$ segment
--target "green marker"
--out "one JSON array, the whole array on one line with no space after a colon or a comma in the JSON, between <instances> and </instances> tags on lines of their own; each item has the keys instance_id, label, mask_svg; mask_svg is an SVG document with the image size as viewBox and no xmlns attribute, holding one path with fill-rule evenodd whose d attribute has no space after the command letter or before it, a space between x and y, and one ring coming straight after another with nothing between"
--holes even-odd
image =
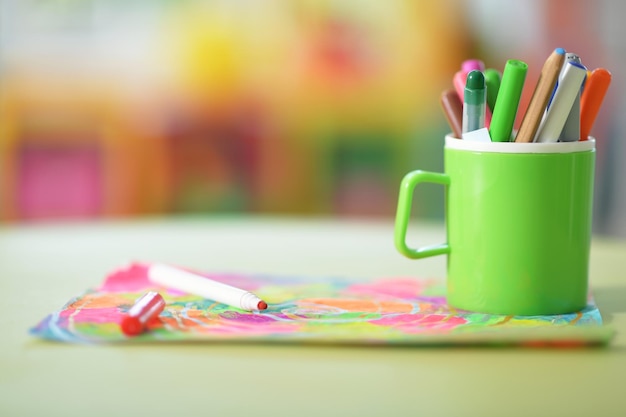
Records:
<instances>
[{"instance_id":1,"label":"green marker","mask_svg":"<svg viewBox=\"0 0 626 417\"><path fill-rule=\"evenodd\" d=\"M486 90L484 77L481 71L473 70L467 75L466 84L464 91L463 116L462 123L462 133L465 133L480 129L485 127Z\"/></svg>"},{"instance_id":2,"label":"green marker","mask_svg":"<svg viewBox=\"0 0 626 417\"><path fill-rule=\"evenodd\" d=\"M487 90L487 103L489 110L493 113L495 106L496 98L500 87L501 79L501 74L497 69L488 68L483 73L485 78L485 82Z\"/></svg>"},{"instance_id":3,"label":"green marker","mask_svg":"<svg viewBox=\"0 0 626 417\"><path fill-rule=\"evenodd\" d=\"M525 62L517 60L508 60L504 70L492 117L489 133L493 142L506 142L511 141L511 136L514 123L521 96L522 91L528 66Z\"/></svg>"}]
</instances>

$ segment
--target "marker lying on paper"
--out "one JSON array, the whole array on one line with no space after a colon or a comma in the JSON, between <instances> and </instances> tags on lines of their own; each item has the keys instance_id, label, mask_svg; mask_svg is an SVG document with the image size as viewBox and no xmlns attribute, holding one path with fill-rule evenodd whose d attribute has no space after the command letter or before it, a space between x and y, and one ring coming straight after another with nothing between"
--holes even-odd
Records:
<instances>
[{"instance_id":1,"label":"marker lying on paper","mask_svg":"<svg viewBox=\"0 0 626 417\"><path fill-rule=\"evenodd\" d=\"M267 303L251 293L241 289L219 282L210 279L206 277L173 267L161 264L154 264L149 267L148 273L148 277L151 282L161 286L174 289L196 295L234 307L249 311L256 310L264 310L268 307Z\"/></svg>"},{"instance_id":2,"label":"marker lying on paper","mask_svg":"<svg viewBox=\"0 0 626 417\"><path fill-rule=\"evenodd\" d=\"M164 309L166 303L159 293L151 291L145 294L137 300L133 306L129 310L122 320L120 326L123 333L128 336L134 336L143 332L150 321L158 317L159 315Z\"/></svg>"}]
</instances>

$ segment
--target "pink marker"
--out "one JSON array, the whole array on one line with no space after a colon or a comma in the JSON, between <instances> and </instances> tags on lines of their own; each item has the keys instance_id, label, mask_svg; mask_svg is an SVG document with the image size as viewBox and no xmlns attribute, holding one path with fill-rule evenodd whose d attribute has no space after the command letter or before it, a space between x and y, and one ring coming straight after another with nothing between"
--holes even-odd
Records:
<instances>
[{"instance_id":1,"label":"pink marker","mask_svg":"<svg viewBox=\"0 0 626 417\"><path fill-rule=\"evenodd\" d=\"M468 73L462 70L455 72L453 79L453 84L454 88L458 95L461 102L464 102L464 90L465 88L467 75Z\"/></svg>"},{"instance_id":2,"label":"pink marker","mask_svg":"<svg viewBox=\"0 0 626 417\"><path fill-rule=\"evenodd\" d=\"M159 293L151 291L147 293L137 300L122 320L120 326L123 333L128 336L134 336L143 332L150 321L158 317L159 315L164 309L166 303L163 298Z\"/></svg>"},{"instance_id":3,"label":"pink marker","mask_svg":"<svg viewBox=\"0 0 626 417\"><path fill-rule=\"evenodd\" d=\"M470 59L463 61L461 65L461 70L467 74L473 70L477 70L483 72L485 69L485 65L483 61L478 59Z\"/></svg>"}]
</instances>

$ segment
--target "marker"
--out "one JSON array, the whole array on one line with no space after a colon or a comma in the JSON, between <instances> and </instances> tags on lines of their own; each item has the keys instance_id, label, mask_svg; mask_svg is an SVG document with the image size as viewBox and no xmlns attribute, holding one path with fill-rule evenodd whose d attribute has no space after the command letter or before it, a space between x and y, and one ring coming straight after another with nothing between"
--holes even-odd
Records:
<instances>
[{"instance_id":1,"label":"marker","mask_svg":"<svg viewBox=\"0 0 626 417\"><path fill-rule=\"evenodd\" d=\"M581 107L581 115L580 140L587 140L600 108L611 81L612 76L610 72L603 68L597 68L591 72L591 74L587 80L582 94L580 103Z\"/></svg>"},{"instance_id":2,"label":"marker","mask_svg":"<svg viewBox=\"0 0 626 417\"><path fill-rule=\"evenodd\" d=\"M461 69L454 74L453 79L453 84L458 94L460 100L463 101L464 99L464 91L466 83L467 76L472 70L477 70L482 72L485 68L483 61L476 59L469 59L462 62Z\"/></svg>"},{"instance_id":3,"label":"marker","mask_svg":"<svg viewBox=\"0 0 626 417\"><path fill-rule=\"evenodd\" d=\"M565 57L563 65L561 68L558 78L547 105L546 110L549 108L559 83L559 82L563 75L567 62L568 62L572 61L579 64L582 64L581 60L577 54L571 53L565 53ZM584 87L584 83L583 81L583 85Z\"/></svg>"},{"instance_id":4,"label":"marker","mask_svg":"<svg viewBox=\"0 0 626 417\"><path fill-rule=\"evenodd\" d=\"M468 73L461 70L455 73L453 77L453 85L461 102L463 102L464 98L464 91L466 83L467 75Z\"/></svg>"},{"instance_id":5,"label":"marker","mask_svg":"<svg viewBox=\"0 0 626 417\"><path fill-rule=\"evenodd\" d=\"M551 104L544 116L537 131L534 142L557 142L562 131L576 97L579 93L583 82L586 76L586 68L580 64L571 61L566 63L566 67Z\"/></svg>"},{"instance_id":6,"label":"marker","mask_svg":"<svg viewBox=\"0 0 626 417\"><path fill-rule=\"evenodd\" d=\"M532 142L535 136L548 102L556 84L561 68L565 59L565 50L562 48L556 48L545 62L543 67L537 84L532 96L528 107L522 121L520 128L515 140L517 142Z\"/></svg>"},{"instance_id":7,"label":"marker","mask_svg":"<svg viewBox=\"0 0 626 417\"><path fill-rule=\"evenodd\" d=\"M577 93L562 131L559 137L559 142L571 142L580 140L580 101L581 91L584 86L587 75L587 71L585 68L585 75L581 87ZM567 53L566 55L565 62L571 62L582 65L582 63L579 56L573 53ZM567 65L565 63L560 74L558 83L561 83Z\"/></svg>"},{"instance_id":8,"label":"marker","mask_svg":"<svg viewBox=\"0 0 626 417\"><path fill-rule=\"evenodd\" d=\"M484 70L483 75L484 73L486 87L487 91L487 105L489 110L493 113L495 106L497 96L501 85L501 81L502 75L498 70L491 68ZM492 121L493 123L493 116Z\"/></svg>"},{"instance_id":9,"label":"marker","mask_svg":"<svg viewBox=\"0 0 626 417\"><path fill-rule=\"evenodd\" d=\"M473 70L477 70L483 72L485 69L485 65L483 61L479 59L470 59L463 61L461 65L461 71L467 74Z\"/></svg>"},{"instance_id":10,"label":"marker","mask_svg":"<svg viewBox=\"0 0 626 417\"><path fill-rule=\"evenodd\" d=\"M485 127L486 94L485 81L482 71L474 70L468 74L467 79L466 86L464 90L463 115L462 122L462 132L465 133L480 129Z\"/></svg>"},{"instance_id":11,"label":"marker","mask_svg":"<svg viewBox=\"0 0 626 417\"><path fill-rule=\"evenodd\" d=\"M453 85L458 95L459 99L463 102L464 100L465 90L467 79L469 72L461 71L456 72L453 78ZM490 124L492 115L490 110L485 105L485 112L484 123L487 128ZM474 60L468 60L471 61L476 61ZM474 71L479 71L478 69Z\"/></svg>"},{"instance_id":12,"label":"marker","mask_svg":"<svg viewBox=\"0 0 626 417\"><path fill-rule=\"evenodd\" d=\"M134 336L143 332L150 321L158 317L159 315L164 309L166 303L159 293L151 291L145 294L137 300L133 306L129 310L122 320L120 326L123 333L128 336Z\"/></svg>"},{"instance_id":13,"label":"marker","mask_svg":"<svg viewBox=\"0 0 626 417\"><path fill-rule=\"evenodd\" d=\"M159 264L154 264L149 267L148 273L148 277L151 282L161 286L174 289L206 298L234 307L249 311L256 310L265 310L269 306L265 302L253 294L244 290L219 282L210 279L206 277L183 270L165 265Z\"/></svg>"},{"instance_id":14,"label":"marker","mask_svg":"<svg viewBox=\"0 0 626 417\"><path fill-rule=\"evenodd\" d=\"M449 125L455 138L461 138L462 132L462 124L463 104L454 88L445 91L441 94L440 101L443 110Z\"/></svg>"},{"instance_id":15,"label":"marker","mask_svg":"<svg viewBox=\"0 0 626 417\"><path fill-rule=\"evenodd\" d=\"M525 62L518 60L508 60L503 73L490 128L490 132L491 140L495 142L506 142L510 141L517 112L527 72L528 66ZM486 90L489 92L489 85Z\"/></svg>"},{"instance_id":16,"label":"marker","mask_svg":"<svg viewBox=\"0 0 626 417\"><path fill-rule=\"evenodd\" d=\"M587 71L587 75L584 84L583 82L582 91L583 93L586 85L586 81L590 78L592 71L588 69Z\"/></svg>"}]
</instances>

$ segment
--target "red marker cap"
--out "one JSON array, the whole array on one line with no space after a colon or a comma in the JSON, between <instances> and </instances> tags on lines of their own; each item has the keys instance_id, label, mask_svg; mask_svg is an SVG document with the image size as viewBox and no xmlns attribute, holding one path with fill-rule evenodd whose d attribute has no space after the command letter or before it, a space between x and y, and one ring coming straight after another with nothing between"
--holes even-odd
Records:
<instances>
[{"instance_id":1,"label":"red marker cap","mask_svg":"<svg viewBox=\"0 0 626 417\"><path fill-rule=\"evenodd\" d=\"M163 298L159 293L151 291L140 297L130 309L122 320L120 326L123 333L128 336L134 336L142 333L149 322L160 315L160 313L164 310L165 302Z\"/></svg>"}]
</instances>

